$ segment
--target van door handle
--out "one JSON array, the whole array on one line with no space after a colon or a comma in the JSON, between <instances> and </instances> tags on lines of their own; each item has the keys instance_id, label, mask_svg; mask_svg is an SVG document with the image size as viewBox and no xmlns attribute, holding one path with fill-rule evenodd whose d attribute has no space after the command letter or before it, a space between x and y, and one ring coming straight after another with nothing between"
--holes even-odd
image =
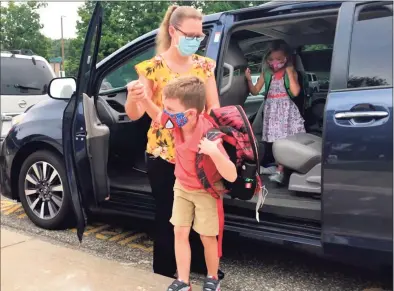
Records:
<instances>
[{"instance_id":1,"label":"van door handle","mask_svg":"<svg viewBox=\"0 0 394 291\"><path fill-rule=\"evenodd\" d=\"M24 108L27 104L25 100L22 100L18 102L19 107Z\"/></svg>"},{"instance_id":2,"label":"van door handle","mask_svg":"<svg viewBox=\"0 0 394 291\"><path fill-rule=\"evenodd\" d=\"M335 116L336 119L345 119L364 118L370 118L377 119L386 117L390 114L388 112L384 111L360 111L358 112L344 112L336 113Z\"/></svg>"}]
</instances>

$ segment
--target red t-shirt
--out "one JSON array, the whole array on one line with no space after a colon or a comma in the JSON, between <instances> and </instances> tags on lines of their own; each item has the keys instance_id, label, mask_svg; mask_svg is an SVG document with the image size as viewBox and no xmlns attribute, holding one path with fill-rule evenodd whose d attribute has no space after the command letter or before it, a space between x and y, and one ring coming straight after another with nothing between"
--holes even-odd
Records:
<instances>
[{"instance_id":1,"label":"red t-shirt","mask_svg":"<svg viewBox=\"0 0 394 291\"><path fill-rule=\"evenodd\" d=\"M196 190L203 189L197 175L195 162L196 160L196 155L199 150L198 145L206 132L213 127L212 123L202 115L200 115L194 132L192 136L189 140L183 141L181 130L175 130L174 133L176 153L175 158L175 176L184 188L191 190ZM211 158L208 158L205 170L207 176L212 177L212 182L216 183L222 179L222 178ZM222 144L219 144L218 147L221 152L228 157L228 156Z\"/></svg>"}]
</instances>

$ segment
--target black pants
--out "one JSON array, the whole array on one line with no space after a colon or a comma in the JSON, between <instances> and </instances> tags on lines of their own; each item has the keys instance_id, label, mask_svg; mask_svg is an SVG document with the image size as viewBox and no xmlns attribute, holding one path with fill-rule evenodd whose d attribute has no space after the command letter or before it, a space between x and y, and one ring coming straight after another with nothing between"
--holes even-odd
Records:
<instances>
[{"instance_id":1,"label":"black pants","mask_svg":"<svg viewBox=\"0 0 394 291\"><path fill-rule=\"evenodd\" d=\"M173 189L175 181L174 171L175 167L174 165L165 161L165 160L148 155L148 161L147 161L149 181L152 189L152 193L155 199L156 205L154 239L153 262L153 269L155 273L170 277L174 277L176 270L176 264L174 246L174 227L169 221L172 214L173 201L174 195ZM192 247L192 269L197 272L206 273L206 268L204 260L204 250L198 234L191 230L190 240Z\"/></svg>"}]
</instances>

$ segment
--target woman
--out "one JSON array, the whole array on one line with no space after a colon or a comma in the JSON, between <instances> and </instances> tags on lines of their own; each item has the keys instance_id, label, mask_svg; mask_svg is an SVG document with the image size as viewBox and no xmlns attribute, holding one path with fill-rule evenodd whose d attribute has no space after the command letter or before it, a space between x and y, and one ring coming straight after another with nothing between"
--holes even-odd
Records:
<instances>
[{"instance_id":1,"label":"woman","mask_svg":"<svg viewBox=\"0 0 394 291\"><path fill-rule=\"evenodd\" d=\"M207 93L207 111L220 106L214 73L215 64L213 60L195 54L205 36L202 29L202 14L193 7L183 6L170 6L160 27L157 37L157 55L152 59L143 62L135 66L140 79L128 84L128 96L125 106L126 112L132 121L141 118L145 113L154 117L154 107L163 108L162 99L162 90L169 80L183 76L190 75L197 76L204 80ZM174 169L174 141L171 131L164 128L158 123L153 120L148 133L147 155L148 175L154 198L156 202L154 247L153 266L154 272L169 277L174 277L176 270L173 227L170 222L173 204L173 187L175 182Z\"/></svg>"}]
</instances>

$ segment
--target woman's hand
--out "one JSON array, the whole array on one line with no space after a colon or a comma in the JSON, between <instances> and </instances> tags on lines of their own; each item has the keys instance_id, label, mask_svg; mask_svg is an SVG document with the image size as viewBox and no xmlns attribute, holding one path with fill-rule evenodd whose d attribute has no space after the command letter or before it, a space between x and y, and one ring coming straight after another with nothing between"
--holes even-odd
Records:
<instances>
[{"instance_id":1,"label":"woman's hand","mask_svg":"<svg viewBox=\"0 0 394 291\"><path fill-rule=\"evenodd\" d=\"M127 90L128 92L127 99L131 100L132 102L136 102L144 100L146 97L146 92L144 84L139 81L140 80L134 80L136 81L131 81L131 82L127 84Z\"/></svg>"},{"instance_id":2,"label":"woman's hand","mask_svg":"<svg viewBox=\"0 0 394 291\"><path fill-rule=\"evenodd\" d=\"M201 153L213 157L211 156L218 154L216 153L220 153L218 146L221 142L222 144L222 139L218 139L214 141L210 141L209 139L205 138L204 138L200 141L199 148L199 153Z\"/></svg>"},{"instance_id":3,"label":"woman's hand","mask_svg":"<svg viewBox=\"0 0 394 291\"><path fill-rule=\"evenodd\" d=\"M245 71L245 76L248 81L251 81L251 72L249 68L248 67Z\"/></svg>"}]
</instances>

